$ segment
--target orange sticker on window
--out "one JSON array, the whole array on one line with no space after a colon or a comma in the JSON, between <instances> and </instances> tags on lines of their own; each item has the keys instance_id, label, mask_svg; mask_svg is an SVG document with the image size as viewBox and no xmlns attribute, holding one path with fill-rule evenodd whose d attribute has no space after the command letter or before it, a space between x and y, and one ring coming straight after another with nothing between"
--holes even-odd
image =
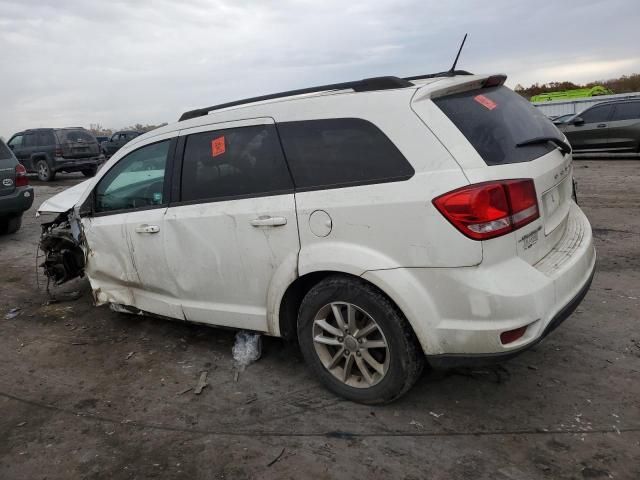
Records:
<instances>
[{"instance_id":1,"label":"orange sticker on window","mask_svg":"<svg viewBox=\"0 0 640 480\"><path fill-rule=\"evenodd\" d=\"M212 157L215 157L225 153L226 149L225 144L225 140L224 136L221 136L211 141Z\"/></svg>"},{"instance_id":2,"label":"orange sticker on window","mask_svg":"<svg viewBox=\"0 0 640 480\"><path fill-rule=\"evenodd\" d=\"M487 97L483 95L478 95L474 97L474 100L482 105L488 109L491 110L495 109L498 105L493 101Z\"/></svg>"}]
</instances>

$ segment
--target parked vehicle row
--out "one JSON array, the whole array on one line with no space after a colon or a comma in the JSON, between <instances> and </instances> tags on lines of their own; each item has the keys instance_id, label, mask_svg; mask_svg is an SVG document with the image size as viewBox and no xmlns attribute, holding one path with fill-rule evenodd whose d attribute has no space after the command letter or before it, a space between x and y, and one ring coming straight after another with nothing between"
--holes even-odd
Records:
<instances>
[{"instance_id":1,"label":"parked vehicle row","mask_svg":"<svg viewBox=\"0 0 640 480\"><path fill-rule=\"evenodd\" d=\"M83 274L89 278L97 304L114 304L120 311L141 312L192 322L245 329L296 339L314 375L335 393L362 403L385 403L399 397L414 384L426 362L436 367L491 361L512 357L540 341L576 308L589 287L596 263L590 224L573 199L571 148L557 128L528 102L504 86L505 76L477 76L458 71L407 78L384 77L277 94L185 112L180 121L137 137L123 146L94 177L44 202L39 211L59 214L45 227L41 241L46 275L57 285Z\"/></svg>"},{"instance_id":2,"label":"parked vehicle row","mask_svg":"<svg viewBox=\"0 0 640 480\"><path fill-rule=\"evenodd\" d=\"M81 172L88 177L94 176L100 165L129 141L141 134L136 131L122 131L114 133L111 137L95 137L86 129L79 127L70 128L47 128L29 129L15 134L10 138L8 145L22 165L26 168L28 173L36 173L40 181L52 181L58 172Z\"/></svg>"}]
</instances>

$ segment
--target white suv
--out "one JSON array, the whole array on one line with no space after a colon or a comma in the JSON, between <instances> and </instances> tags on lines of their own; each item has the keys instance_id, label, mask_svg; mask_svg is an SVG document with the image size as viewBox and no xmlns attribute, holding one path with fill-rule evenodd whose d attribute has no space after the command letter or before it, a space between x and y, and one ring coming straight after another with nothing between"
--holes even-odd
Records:
<instances>
[{"instance_id":1,"label":"white suv","mask_svg":"<svg viewBox=\"0 0 640 480\"><path fill-rule=\"evenodd\" d=\"M186 321L250 330L297 340L314 376L339 395L363 403L384 403L399 397L414 384L425 364L447 366L511 357L536 343L572 312L589 288L596 259L589 222L572 198L572 153L563 136L546 117L505 86L503 75L485 76L457 73L408 78L384 77L277 94L188 112L178 122L137 137L114 155L97 176L45 202L40 210L62 213L44 231L42 245L46 253L45 272L56 284L86 273L98 305L109 303L124 311L148 313Z\"/></svg>"}]
</instances>

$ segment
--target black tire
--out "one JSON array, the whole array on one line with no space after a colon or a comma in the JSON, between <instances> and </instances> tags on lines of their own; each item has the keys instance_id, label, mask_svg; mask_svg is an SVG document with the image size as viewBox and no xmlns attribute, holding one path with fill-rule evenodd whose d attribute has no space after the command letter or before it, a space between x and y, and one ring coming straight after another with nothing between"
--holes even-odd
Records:
<instances>
[{"instance_id":1,"label":"black tire","mask_svg":"<svg viewBox=\"0 0 640 480\"><path fill-rule=\"evenodd\" d=\"M11 234L17 232L21 228L22 222L22 214L14 215L0 218L0 233L7 234Z\"/></svg>"},{"instance_id":2,"label":"black tire","mask_svg":"<svg viewBox=\"0 0 640 480\"><path fill-rule=\"evenodd\" d=\"M388 403L400 397L410 389L419 377L425 365L425 357L413 331L402 313L383 293L370 284L358 278L339 275L335 275L326 278L312 288L303 299L298 315L298 338L302 353L313 374L330 390L336 394L352 401L365 404L381 404ZM387 371L381 378L370 386L359 387L351 386L335 376L323 363L316 349L314 338L314 320L317 314L333 302L343 302L353 305L360 311L360 315L368 315L378 327L387 345L384 355L388 357ZM349 356L349 350L344 353ZM337 349L342 347L331 347Z\"/></svg>"},{"instance_id":3,"label":"black tire","mask_svg":"<svg viewBox=\"0 0 640 480\"><path fill-rule=\"evenodd\" d=\"M52 170L47 161L43 159L36 161L35 167L37 174L39 180L45 182L53 181L55 179L56 173L54 170Z\"/></svg>"},{"instance_id":4,"label":"black tire","mask_svg":"<svg viewBox=\"0 0 640 480\"><path fill-rule=\"evenodd\" d=\"M96 168L95 166L88 169L84 169L82 170L82 174L86 177L93 177L96 175L97 171L97 166Z\"/></svg>"}]
</instances>

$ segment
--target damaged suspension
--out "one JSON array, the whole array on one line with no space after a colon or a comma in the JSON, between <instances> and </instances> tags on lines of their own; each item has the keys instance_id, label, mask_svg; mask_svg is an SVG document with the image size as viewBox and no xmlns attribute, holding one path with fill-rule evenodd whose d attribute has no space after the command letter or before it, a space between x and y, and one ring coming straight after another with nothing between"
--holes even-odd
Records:
<instances>
[{"instance_id":1,"label":"damaged suspension","mask_svg":"<svg viewBox=\"0 0 640 480\"><path fill-rule=\"evenodd\" d=\"M85 255L77 240L73 236L69 218L69 213L67 212L58 216L54 221L42 224L42 230L39 248L44 253L45 259L40 265L43 269L44 273L48 280L47 286L51 280L56 285L60 285L70 280L84 275Z\"/></svg>"}]
</instances>

